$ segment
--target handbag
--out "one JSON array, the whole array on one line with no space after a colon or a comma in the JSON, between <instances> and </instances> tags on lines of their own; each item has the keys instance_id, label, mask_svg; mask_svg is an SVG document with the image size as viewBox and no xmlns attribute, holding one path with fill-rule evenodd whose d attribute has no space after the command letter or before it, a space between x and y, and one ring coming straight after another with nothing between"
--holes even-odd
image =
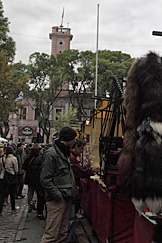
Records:
<instances>
[{"instance_id":1,"label":"handbag","mask_svg":"<svg viewBox=\"0 0 162 243\"><path fill-rule=\"evenodd\" d=\"M17 184L17 179L16 175L11 174L6 171L5 170L4 178L4 182L6 186L15 185Z\"/></svg>"}]
</instances>

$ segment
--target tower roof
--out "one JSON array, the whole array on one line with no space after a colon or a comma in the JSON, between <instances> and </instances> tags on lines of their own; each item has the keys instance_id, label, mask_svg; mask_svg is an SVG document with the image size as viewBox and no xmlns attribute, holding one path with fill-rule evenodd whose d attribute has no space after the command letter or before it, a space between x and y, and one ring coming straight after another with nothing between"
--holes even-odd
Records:
<instances>
[{"instance_id":1,"label":"tower roof","mask_svg":"<svg viewBox=\"0 0 162 243\"><path fill-rule=\"evenodd\" d=\"M49 38L52 39L52 36L65 37L70 37L70 41L71 39L72 41L73 35L71 35L70 31L72 30L69 28L54 26L52 28L52 33L49 34Z\"/></svg>"}]
</instances>

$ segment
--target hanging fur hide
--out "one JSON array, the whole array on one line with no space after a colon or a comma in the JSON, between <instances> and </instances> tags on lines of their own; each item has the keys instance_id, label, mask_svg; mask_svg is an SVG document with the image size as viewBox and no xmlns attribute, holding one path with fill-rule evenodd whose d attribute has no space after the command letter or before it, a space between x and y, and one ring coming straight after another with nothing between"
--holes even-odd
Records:
<instances>
[{"instance_id":1,"label":"hanging fur hide","mask_svg":"<svg viewBox=\"0 0 162 243\"><path fill-rule=\"evenodd\" d=\"M124 137L122 153L118 161L121 185L125 192L131 193L132 200L136 208L141 213L146 206L147 205L153 213L157 213L162 207L162 67L161 58L156 53L150 52L146 56L134 61L129 71L127 79L127 85L124 96L124 104L127 111L127 116L125 124L126 126L126 131Z\"/></svg>"}]
</instances>

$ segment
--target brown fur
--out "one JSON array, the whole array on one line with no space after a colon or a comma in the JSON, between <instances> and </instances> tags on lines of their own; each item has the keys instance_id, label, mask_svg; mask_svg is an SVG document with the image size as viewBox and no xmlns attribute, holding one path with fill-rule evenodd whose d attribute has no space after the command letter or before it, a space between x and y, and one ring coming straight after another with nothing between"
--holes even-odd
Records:
<instances>
[{"instance_id":1,"label":"brown fur","mask_svg":"<svg viewBox=\"0 0 162 243\"><path fill-rule=\"evenodd\" d=\"M138 95L138 86L136 80L136 64L138 63L139 59L138 59L133 62L133 63L129 71L127 79L127 86L123 97L124 99L124 105L127 111L127 117L125 122L126 128L126 130L123 141L123 149L118 161L119 170L120 174L120 178L121 186L125 188L125 189L129 189L130 187L132 171L132 159L134 151L136 140L136 128L135 121L137 113Z\"/></svg>"},{"instance_id":2,"label":"brown fur","mask_svg":"<svg viewBox=\"0 0 162 243\"><path fill-rule=\"evenodd\" d=\"M156 155L155 151L158 149L158 145L155 140L155 145L153 148L152 147L154 141L154 138L151 139L152 135L146 134L142 139L143 144L137 144L137 140L139 140L139 134L137 134L137 127L141 126L142 122L148 119L151 121L156 123L156 125L162 123L162 66L161 59L156 53L150 52L144 57L137 59L133 62L131 67L128 73L127 82L127 86L123 97L124 99L124 105L126 109L127 113L127 117L125 123L126 127L126 131L124 135L122 152L119 158L118 163L120 176L121 186L126 189L130 192L132 180L132 175L135 171L135 167L139 167L141 162L142 164L144 160L144 157L138 157L138 161L136 160L138 155L137 150L140 154L142 149L148 153L151 152L146 150L148 141L150 141L150 147L152 148L152 151L148 160L146 166L144 173L149 173L149 169L151 165L158 169L154 170L155 174L150 180L154 180L154 176L157 178L157 174L159 170L160 166L159 162L160 159L156 158L156 163L158 164L153 165ZM134 148L138 145L138 150ZM152 193L154 190L152 188Z\"/></svg>"},{"instance_id":3,"label":"brown fur","mask_svg":"<svg viewBox=\"0 0 162 243\"><path fill-rule=\"evenodd\" d=\"M130 193L132 200L137 211L142 212L146 205L152 212L157 213L162 207L162 60L156 53L150 52L144 57L136 60L132 65L128 74L127 85L124 96L124 104L127 111L126 126L126 131L124 135L123 147L121 155L118 161L121 185L124 193ZM162 243L161 221L158 221L152 238L153 242Z\"/></svg>"}]
</instances>

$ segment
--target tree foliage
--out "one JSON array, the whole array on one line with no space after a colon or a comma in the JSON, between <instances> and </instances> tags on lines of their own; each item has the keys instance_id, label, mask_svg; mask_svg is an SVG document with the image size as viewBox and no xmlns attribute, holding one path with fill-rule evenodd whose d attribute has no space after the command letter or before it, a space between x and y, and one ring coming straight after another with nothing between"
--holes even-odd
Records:
<instances>
[{"instance_id":1,"label":"tree foliage","mask_svg":"<svg viewBox=\"0 0 162 243\"><path fill-rule=\"evenodd\" d=\"M88 103L87 97L87 93L89 97L89 95L92 85L94 78L94 68L93 63L92 61L95 55L94 53L90 51L80 52L77 50L65 50L64 52L57 55L57 59L59 63L59 66L63 66L64 68L60 71L66 73L66 77L65 75L66 80L70 85L69 95L70 103L71 103L73 108L77 108L79 114L83 117L87 116L84 106Z\"/></svg>"},{"instance_id":2,"label":"tree foliage","mask_svg":"<svg viewBox=\"0 0 162 243\"><path fill-rule=\"evenodd\" d=\"M44 53L41 54L37 52L33 53L29 58L29 63L28 67L30 79L31 88L28 96L36 101L32 109L37 109L37 113L39 125L39 129L44 137L46 134L46 141L48 144L49 140L51 126L50 115L55 103L57 100L59 95L62 91L65 84L70 85L69 98L73 108L77 109L77 116L79 112L80 117L86 117L87 115L85 108L90 99L94 98L95 69L96 62L95 55L92 51L79 52L78 50L66 50L63 52L58 54L56 58ZM119 52L105 51L99 51L99 56L98 89L100 96L105 97L106 95L106 91L111 94L112 90L111 85L113 74L121 77L125 77L132 61L130 55ZM59 123L55 121L57 125Z\"/></svg>"},{"instance_id":3,"label":"tree foliage","mask_svg":"<svg viewBox=\"0 0 162 243\"><path fill-rule=\"evenodd\" d=\"M107 92L111 96L113 96L112 91L112 78L113 76L117 76L121 82L124 77L126 77L129 69L133 60L129 54L126 54L119 51L115 51L103 50L98 52L98 96L103 97L105 97Z\"/></svg>"},{"instance_id":4,"label":"tree foliage","mask_svg":"<svg viewBox=\"0 0 162 243\"><path fill-rule=\"evenodd\" d=\"M43 130L43 138L45 134L47 138L47 144L49 141L50 131L51 127L50 116L52 109L53 105L62 89L62 85L63 85L65 79L64 76L66 76L63 71L62 73L59 68L64 68L62 67L58 67L56 60L54 56L43 53L41 54L37 52L34 52L29 58L29 65L28 67L30 79L31 89L28 96L35 100L35 105L34 103L33 111L36 107L39 125L39 130ZM60 88L60 90L57 89Z\"/></svg>"},{"instance_id":5,"label":"tree foliage","mask_svg":"<svg viewBox=\"0 0 162 243\"><path fill-rule=\"evenodd\" d=\"M77 123L78 119L77 118L77 113L78 111L74 109L69 109L68 113L67 114L63 114L60 112L57 113L57 119L54 120L54 127L55 131L60 131L62 127L68 125L68 126L72 126Z\"/></svg>"},{"instance_id":6,"label":"tree foliage","mask_svg":"<svg viewBox=\"0 0 162 243\"><path fill-rule=\"evenodd\" d=\"M0 0L0 48L1 52L2 50L6 52L6 56L7 55L9 59L7 59L11 62L13 61L15 54L16 49L15 47L15 43L13 39L8 35L9 31L9 22L7 17L4 17L4 13L2 1Z\"/></svg>"},{"instance_id":7,"label":"tree foliage","mask_svg":"<svg viewBox=\"0 0 162 243\"><path fill-rule=\"evenodd\" d=\"M8 65L9 59L9 58L6 54L6 53L1 51L0 54L0 121L2 121L5 127L5 132L2 131L2 126L0 129L1 136L7 137L6 136L8 133L9 129L8 120L9 114L12 112L16 112L18 106L19 107L20 106L19 102L17 99L20 92L24 93L25 94L28 89L28 85L27 84L28 80L28 76L25 72L25 66L21 63L12 64Z\"/></svg>"},{"instance_id":8,"label":"tree foliage","mask_svg":"<svg viewBox=\"0 0 162 243\"><path fill-rule=\"evenodd\" d=\"M25 95L25 93L28 88L27 84L28 80L28 76L26 72L26 68L24 64L20 63L14 64L13 63L14 58L16 49L14 40L8 35L9 31L9 22L7 17L4 17L4 13L2 1L0 0L0 122L1 120L0 127L0 132L1 136L6 137L8 133L9 129L9 114L12 112L16 112L17 108L20 104L17 99L19 94L22 91ZM5 128L3 132L2 126L2 124Z\"/></svg>"},{"instance_id":9,"label":"tree foliage","mask_svg":"<svg viewBox=\"0 0 162 243\"><path fill-rule=\"evenodd\" d=\"M78 111L83 117L87 117L86 109L86 105L94 98L95 90L95 79L96 55L91 51L86 51L80 52L77 50L67 50L62 53L60 53L56 56L59 62L59 65L63 67L60 71L65 77L67 82L71 85L71 89L69 93L69 97L73 108L77 107ZM117 75L121 82L123 78L127 76L127 73L133 60L130 55L117 51L101 50L98 54L98 85L97 91L98 97L106 97L107 93L111 96L113 96L113 92L112 85L113 81L112 77Z\"/></svg>"}]
</instances>

